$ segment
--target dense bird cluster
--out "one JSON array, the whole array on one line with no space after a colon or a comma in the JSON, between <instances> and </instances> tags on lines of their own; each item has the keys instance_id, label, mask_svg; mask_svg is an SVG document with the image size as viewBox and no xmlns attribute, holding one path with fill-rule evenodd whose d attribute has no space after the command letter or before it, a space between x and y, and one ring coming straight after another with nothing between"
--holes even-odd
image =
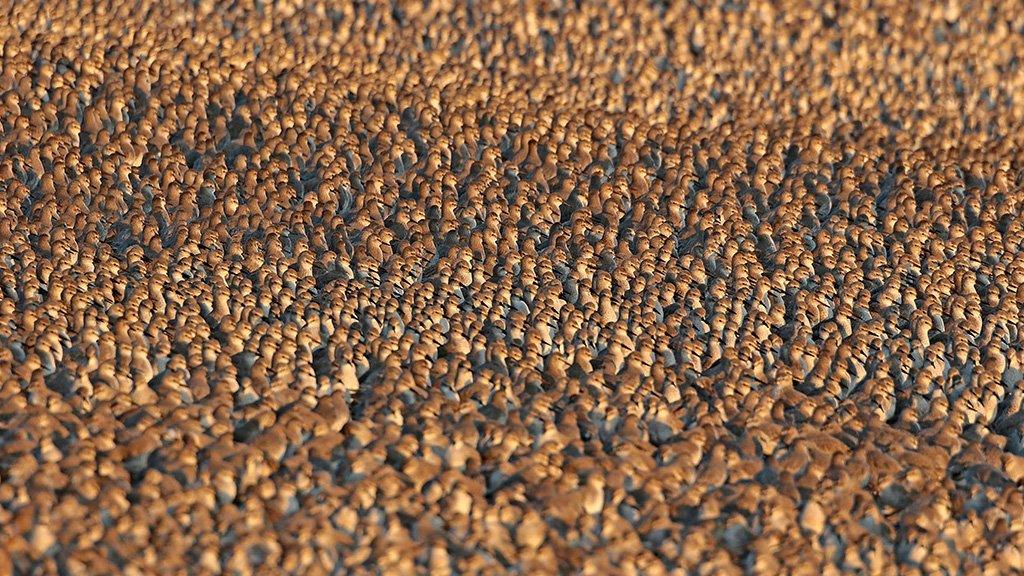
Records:
<instances>
[{"instance_id":1,"label":"dense bird cluster","mask_svg":"<svg viewBox=\"0 0 1024 576\"><path fill-rule=\"evenodd\" d=\"M1024 14L1014 2L949 0L931 3L734 0L712 2L503 0L355 2L116 0L0 3L0 574L415 574L822 574L853 573L1006 574L1024 569L1024 194L1021 189L1024 160Z\"/></svg>"}]
</instances>

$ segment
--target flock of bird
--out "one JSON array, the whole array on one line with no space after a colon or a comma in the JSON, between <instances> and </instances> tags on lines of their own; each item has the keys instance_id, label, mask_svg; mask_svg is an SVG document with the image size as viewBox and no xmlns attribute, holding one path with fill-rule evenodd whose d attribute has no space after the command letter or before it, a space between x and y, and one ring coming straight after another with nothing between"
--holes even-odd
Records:
<instances>
[{"instance_id":1,"label":"flock of bird","mask_svg":"<svg viewBox=\"0 0 1024 576\"><path fill-rule=\"evenodd\" d=\"M13 574L840 574L1007 574L1024 571L1024 148L1024 13L1014 1L882 1L443 0L374 2L71 0L0 3L0 575Z\"/></svg>"}]
</instances>

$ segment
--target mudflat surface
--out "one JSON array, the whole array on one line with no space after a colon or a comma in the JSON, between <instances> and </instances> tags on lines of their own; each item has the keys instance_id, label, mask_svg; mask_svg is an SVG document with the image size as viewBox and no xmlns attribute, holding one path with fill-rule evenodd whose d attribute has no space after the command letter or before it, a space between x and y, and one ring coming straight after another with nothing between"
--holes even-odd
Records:
<instances>
[{"instance_id":1,"label":"mudflat surface","mask_svg":"<svg viewBox=\"0 0 1024 576\"><path fill-rule=\"evenodd\" d=\"M1024 14L1014 2L656 2L652 1L114 2L0 2L0 574L917 574L1011 574L1024 569L1024 419L1022 149Z\"/></svg>"}]
</instances>

